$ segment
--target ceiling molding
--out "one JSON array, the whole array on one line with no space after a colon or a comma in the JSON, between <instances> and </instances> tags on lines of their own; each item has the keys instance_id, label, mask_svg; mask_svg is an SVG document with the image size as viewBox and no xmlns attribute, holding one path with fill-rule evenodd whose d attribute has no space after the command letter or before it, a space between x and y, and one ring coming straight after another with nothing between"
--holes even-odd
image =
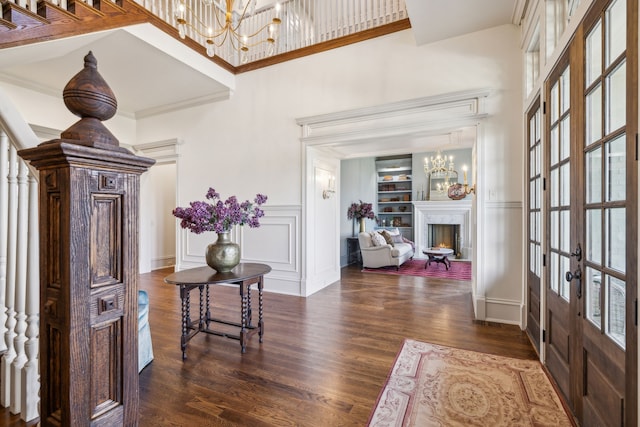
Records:
<instances>
[{"instance_id":1,"label":"ceiling molding","mask_svg":"<svg viewBox=\"0 0 640 427\"><path fill-rule=\"evenodd\" d=\"M227 89L219 92L204 96L181 101L149 108L147 109L137 111L134 115L134 119L140 119L171 112L193 107L230 99L231 95L231 91Z\"/></svg>"},{"instance_id":2,"label":"ceiling molding","mask_svg":"<svg viewBox=\"0 0 640 427\"><path fill-rule=\"evenodd\" d=\"M432 96L382 105L296 119L296 123L302 127L301 141L310 145L334 145L338 143L348 144L367 139L376 139L404 135L418 134L422 136L446 133L458 127L470 125L487 117L484 100L489 96L491 90L482 89Z\"/></svg>"}]
</instances>

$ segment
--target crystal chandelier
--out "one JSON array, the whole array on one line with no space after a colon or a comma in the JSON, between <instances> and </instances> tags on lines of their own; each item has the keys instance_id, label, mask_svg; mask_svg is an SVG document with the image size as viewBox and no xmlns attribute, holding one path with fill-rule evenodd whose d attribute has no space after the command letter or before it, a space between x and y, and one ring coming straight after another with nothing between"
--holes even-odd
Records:
<instances>
[{"instance_id":1,"label":"crystal chandelier","mask_svg":"<svg viewBox=\"0 0 640 427\"><path fill-rule=\"evenodd\" d=\"M451 180L452 178L455 184L457 180L457 173L454 168L453 156L443 156L440 150L438 150L437 155L429 158L425 158L424 170L426 175L430 180L433 178L438 178L443 179L443 182L439 182L430 190L442 194L446 192L452 183ZM431 167L429 166L429 162L431 162Z\"/></svg>"},{"instance_id":2,"label":"crystal chandelier","mask_svg":"<svg viewBox=\"0 0 640 427\"><path fill-rule=\"evenodd\" d=\"M215 56L215 47L219 48L228 42L232 48L240 53L243 64L248 60L247 53L249 49L263 43L268 43L267 55L272 55L275 51L275 46L281 21L280 16L280 4L276 3L273 9L273 17L270 22L249 33L242 33L243 23L255 14L256 0L248 0L245 6L243 0L180 0L176 0L175 13L178 32L182 40L186 37L188 28L192 29L195 33L204 38L206 45L206 54L211 57ZM202 1L202 5L198 2Z\"/></svg>"},{"instance_id":3,"label":"crystal chandelier","mask_svg":"<svg viewBox=\"0 0 640 427\"><path fill-rule=\"evenodd\" d=\"M447 156L443 156L440 150L438 150L436 157L431 156L430 160L432 164L432 168L429 168L429 159L425 157L425 164L424 166L425 174L438 177L447 177L453 173L454 169L453 156L448 157L449 162L447 166Z\"/></svg>"}]
</instances>

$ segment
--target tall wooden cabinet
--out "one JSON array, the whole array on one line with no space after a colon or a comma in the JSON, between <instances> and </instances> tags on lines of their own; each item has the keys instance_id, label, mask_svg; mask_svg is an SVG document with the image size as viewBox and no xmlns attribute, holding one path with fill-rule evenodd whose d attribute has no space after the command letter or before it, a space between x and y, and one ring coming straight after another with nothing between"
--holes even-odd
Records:
<instances>
[{"instance_id":1,"label":"tall wooden cabinet","mask_svg":"<svg viewBox=\"0 0 640 427\"><path fill-rule=\"evenodd\" d=\"M412 179L412 156L408 155L379 157L375 160L377 179L377 207L376 212L378 219L378 228L398 228L406 238L413 240L413 213L412 196L413 192Z\"/></svg>"}]
</instances>

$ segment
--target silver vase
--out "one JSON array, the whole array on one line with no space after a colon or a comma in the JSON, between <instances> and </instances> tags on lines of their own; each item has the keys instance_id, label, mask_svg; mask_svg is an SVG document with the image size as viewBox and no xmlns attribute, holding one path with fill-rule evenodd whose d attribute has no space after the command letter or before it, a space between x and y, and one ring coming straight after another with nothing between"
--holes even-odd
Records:
<instances>
[{"instance_id":1,"label":"silver vase","mask_svg":"<svg viewBox=\"0 0 640 427\"><path fill-rule=\"evenodd\" d=\"M240 261L240 246L230 240L230 232L226 232L218 233L218 238L216 242L207 246L206 253L206 261L208 266L220 273L230 272Z\"/></svg>"}]
</instances>

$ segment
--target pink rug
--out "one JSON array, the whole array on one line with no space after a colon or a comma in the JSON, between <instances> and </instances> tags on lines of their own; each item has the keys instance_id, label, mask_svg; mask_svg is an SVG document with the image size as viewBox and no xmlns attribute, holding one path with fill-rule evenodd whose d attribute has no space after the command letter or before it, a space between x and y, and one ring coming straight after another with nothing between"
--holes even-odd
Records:
<instances>
[{"instance_id":1,"label":"pink rug","mask_svg":"<svg viewBox=\"0 0 640 427\"><path fill-rule=\"evenodd\" d=\"M367 425L371 427L429 426L528 427L553 426L573 426L557 393L538 360L515 359L431 344L407 339L404 343L384 386Z\"/></svg>"},{"instance_id":2,"label":"pink rug","mask_svg":"<svg viewBox=\"0 0 640 427\"><path fill-rule=\"evenodd\" d=\"M396 267L368 268L363 268L362 272L368 272L398 275L406 275L426 277L444 278L454 280L471 280L471 262L465 261L452 261L448 271L444 264L433 262L425 269L426 260L409 260L400 266L399 270L396 270Z\"/></svg>"}]
</instances>

